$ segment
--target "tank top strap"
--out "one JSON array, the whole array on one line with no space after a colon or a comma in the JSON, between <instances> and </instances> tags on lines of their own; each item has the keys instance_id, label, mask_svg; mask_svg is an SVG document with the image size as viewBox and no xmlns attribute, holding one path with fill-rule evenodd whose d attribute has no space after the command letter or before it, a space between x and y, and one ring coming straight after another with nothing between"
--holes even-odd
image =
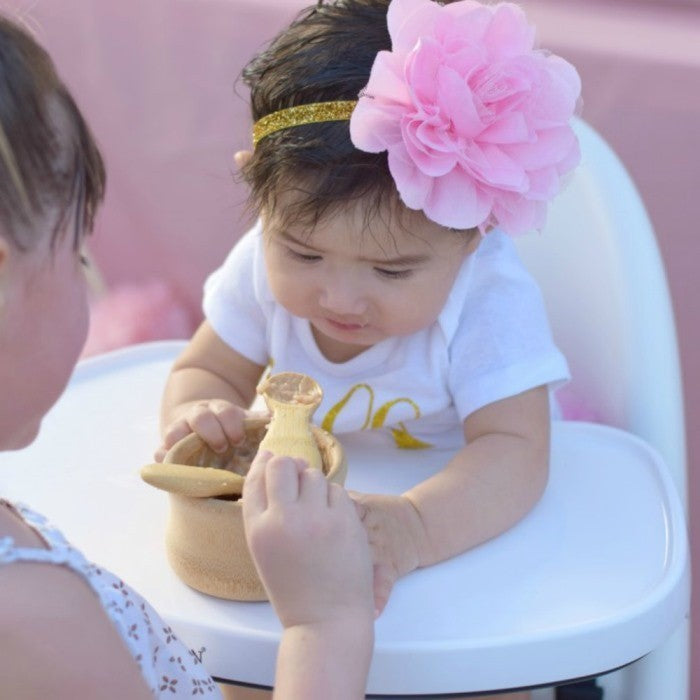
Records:
<instances>
[{"instance_id":1,"label":"tank top strap","mask_svg":"<svg viewBox=\"0 0 700 700\"><path fill-rule=\"evenodd\" d=\"M7 508L17 514L19 518L38 533L46 543L46 548L40 547L18 547L11 536L0 537L0 564L7 564L17 562L28 562L45 563L66 565L84 574L86 570L90 565L80 551L71 546L60 532L48 522L46 518L25 506L21 504L14 504L4 500L0 500L0 506Z\"/></svg>"}]
</instances>

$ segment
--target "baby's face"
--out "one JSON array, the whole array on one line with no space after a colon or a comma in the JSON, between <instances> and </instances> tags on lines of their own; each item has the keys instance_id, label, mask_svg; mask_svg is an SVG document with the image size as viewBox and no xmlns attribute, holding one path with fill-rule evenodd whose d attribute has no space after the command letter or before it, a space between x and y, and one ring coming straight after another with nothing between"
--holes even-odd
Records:
<instances>
[{"instance_id":1,"label":"baby's face","mask_svg":"<svg viewBox=\"0 0 700 700\"><path fill-rule=\"evenodd\" d=\"M86 280L79 254L73 247L72 230L57 240L51 252L49 234L29 251L23 252L9 245L7 239L0 237L0 270L2 301L0 312L0 384L3 388L3 400L0 406L0 449L17 449L30 443L37 434L42 418L62 393L85 341L88 325L88 314Z\"/></svg>"},{"instance_id":2,"label":"baby's face","mask_svg":"<svg viewBox=\"0 0 700 700\"><path fill-rule=\"evenodd\" d=\"M448 230L428 220L420 213L406 212L401 218L386 211L376 216L367 224L359 207L333 213L321 220L312 231L302 224L284 225L276 214L263 218L265 237L265 259L271 289L276 298L290 313L309 320L319 348L332 361L341 362L357 355L367 348L389 337L408 335L429 326L435 321L443 307L463 260L478 245L478 236Z\"/></svg>"}]
</instances>

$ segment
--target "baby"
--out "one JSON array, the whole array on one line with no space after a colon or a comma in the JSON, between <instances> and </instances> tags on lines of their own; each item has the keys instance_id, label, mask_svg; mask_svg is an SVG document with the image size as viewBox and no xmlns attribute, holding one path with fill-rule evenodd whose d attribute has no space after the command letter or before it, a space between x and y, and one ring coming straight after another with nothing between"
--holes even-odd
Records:
<instances>
[{"instance_id":1,"label":"baby","mask_svg":"<svg viewBox=\"0 0 700 700\"><path fill-rule=\"evenodd\" d=\"M296 371L314 376L325 392L315 420L337 435L359 431L403 449L428 449L444 442L445 432L458 428L461 447L445 465L436 453L436 474L400 495L352 494L373 548L375 610L382 611L397 580L408 572L452 557L509 529L536 504L548 480L550 389L568 378L567 363L553 342L540 292L518 258L509 235L540 228L561 180L579 161L578 145L570 125L581 89L576 70L564 60L533 48L533 31L519 7L506 3L483 5L472 0L439 3L426 0L339 0L309 7L245 68L244 77L251 90L254 151L236 155L260 218L205 284L205 320L171 370L162 402L162 443L158 456L192 430L220 452L242 438L242 422L266 371Z\"/></svg>"}]
</instances>

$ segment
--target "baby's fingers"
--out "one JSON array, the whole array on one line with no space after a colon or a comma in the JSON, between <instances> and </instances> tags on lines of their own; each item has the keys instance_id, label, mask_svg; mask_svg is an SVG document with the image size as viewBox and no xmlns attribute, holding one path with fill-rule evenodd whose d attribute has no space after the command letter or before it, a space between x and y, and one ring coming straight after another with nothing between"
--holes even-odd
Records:
<instances>
[{"instance_id":1,"label":"baby's fingers","mask_svg":"<svg viewBox=\"0 0 700 700\"><path fill-rule=\"evenodd\" d=\"M346 495L350 498L355 509L355 511L360 521L364 523L364 520L368 512L368 508L363 501L364 494L353 490L346 490Z\"/></svg>"},{"instance_id":2,"label":"baby's fingers","mask_svg":"<svg viewBox=\"0 0 700 700\"><path fill-rule=\"evenodd\" d=\"M216 407L208 404L196 405L188 412L187 419L192 432L196 432L211 449L218 453L222 453L226 451L230 445L229 438L219 417L219 412ZM238 441L242 435L242 429L233 441L234 443ZM227 416L230 419L228 412L222 410Z\"/></svg>"},{"instance_id":3,"label":"baby's fingers","mask_svg":"<svg viewBox=\"0 0 700 700\"><path fill-rule=\"evenodd\" d=\"M222 401L214 401L210 403L209 408L218 421L225 436L228 444L234 445L242 441L245 437L244 424L244 418L245 414L244 410L237 405Z\"/></svg>"},{"instance_id":4,"label":"baby's fingers","mask_svg":"<svg viewBox=\"0 0 700 700\"><path fill-rule=\"evenodd\" d=\"M384 564L375 564L374 569L374 580L373 585L375 612L375 617L378 617L383 611L388 601L392 590L397 579L396 575L392 568Z\"/></svg>"},{"instance_id":5,"label":"baby's fingers","mask_svg":"<svg viewBox=\"0 0 700 700\"><path fill-rule=\"evenodd\" d=\"M165 432L162 444L156 451L154 455L155 461L162 462L168 450L180 440L190 434L193 430L185 419L180 419L171 425Z\"/></svg>"}]
</instances>

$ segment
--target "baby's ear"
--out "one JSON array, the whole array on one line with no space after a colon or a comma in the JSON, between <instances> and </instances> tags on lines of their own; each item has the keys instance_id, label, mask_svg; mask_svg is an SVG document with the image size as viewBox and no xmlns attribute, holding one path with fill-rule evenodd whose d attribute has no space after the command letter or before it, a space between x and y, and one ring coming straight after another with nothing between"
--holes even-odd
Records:
<instances>
[{"instance_id":1,"label":"baby's ear","mask_svg":"<svg viewBox=\"0 0 700 700\"><path fill-rule=\"evenodd\" d=\"M235 153L233 158L236 165L239 170L245 167L251 159L253 154L252 151L246 150L242 150Z\"/></svg>"}]
</instances>

